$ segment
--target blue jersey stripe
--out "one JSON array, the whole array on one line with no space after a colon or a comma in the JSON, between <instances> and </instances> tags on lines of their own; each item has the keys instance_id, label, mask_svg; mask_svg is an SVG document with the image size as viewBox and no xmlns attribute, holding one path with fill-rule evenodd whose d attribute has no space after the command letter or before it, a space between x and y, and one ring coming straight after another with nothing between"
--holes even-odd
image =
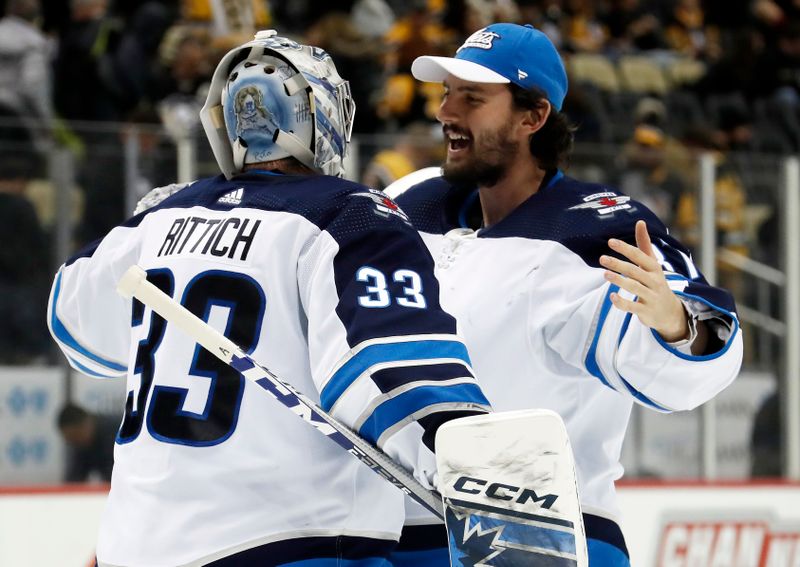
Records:
<instances>
[{"instance_id":1,"label":"blue jersey stripe","mask_svg":"<svg viewBox=\"0 0 800 567\"><path fill-rule=\"evenodd\" d=\"M429 364L409 366L393 367L379 370L372 373L372 379L382 392L386 393L404 385L421 380L432 381L442 381L473 376L468 367L457 363L438 363L436 364Z\"/></svg>"},{"instance_id":2,"label":"blue jersey stripe","mask_svg":"<svg viewBox=\"0 0 800 567\"><path fill-rule=\"evenodd\" d=\"M345 390L362 374L372 366L382 363L410 361L432 359L458 359L470 365L469 357L465 346L461 341L447 340L422 340L396 343L381 343L368 346L359 352L344 364L330 379L321 392L321 405L328 412Z\"/></svg>"},{"instance_id":3,"label":"blue jersey stripe","mask_svg":"<svg viewBox=\"0 0 800 567\"><path fill-rule=\"evenodd\" d=\"M621 380L631 396L643 404L658 411L666 413L671 413L673 410L660 405L653 401L635 388L626 380L620 375Z\"/></svg>"},{"instance_id":4,"label":"blue jersey stripe","mask_svg":"<svg viewBox=\"0 0 800 567\"><path fill-rule=\"evenodd\" d=\"M56 280L53 295L51 319L50 322L53 333L58 341L80 354L102 366L121 372L127 372L127 367L105 359L91 352L81 345L78 342L69 332L57 316L57 308L61 287L61 279L62 275L59 271Z\"/></svg>"},{"instance_id":5,"label":"blue jersey stripe","mask_svg":"<svg viewBox=\"0 0 800 567\"><path fill-rule=\"evenodd\" d=\"M99 373L91 369L77 361L74 357L67 356L71 364L75 367L81 372L87 375L95 377L107 379L109 378L113 378L116 376L110 376L105 374Z\"/></svg>"},{"instance_id":6,"label":"blue jersey stripe","mask_svg":"<svg viewBox=\"0 0 800 567\"><path fill-rule=\"evenodd\" d=\"M645 405L662 412L670 412L673 411L654 402L631 385L625 378L620 375L623 384L631 395ZM632 313L627 313L624 320L617 342L617 347L619 347L629 327L632 317Z\"/></svg>"},{"instance_id":7,"label":"blue jersey stripe","mask_svg":"<svg viewBox=\"0 0 800 567\"><path fill-rule=\"evenodd\" d=\"M681 292L673 292L678 296L702 303L721 314L729 318L732 325L731 334L723 348L716 352L706 355L691 355L683 353L679 351L664 341L658 333L653 329L650 330L657 342L674 355L682 359L696 362L700 362L717 359L726 353L732 344L739 330L738 318L731 312L710 302L709 300L689 293Z\"/></svg>"},{"instance_id":8,"label":"blue jersey stripe","mask_svg":"<svg viewBox=\"0 0 800 567\"><path fill-rule=\"evenodd\" d=\"M386 430L420 410L435 404L452 403L456 404L460 403L490 405L476 383L468 383L449 386L421 386L398 395L380 404L367 419L359 430L360 435L374 444Z\"/></svg>"},{"instance_id":9,"label":"blue jersey stripe","mask_svg":"<svg viewBox=\"0 0 800 567\"><path fill-rule=\"evenodd\" d=\"M596 359L596 353L600 335L604 324L612 305L610 297L611 293L619 292L619 286L614 285L610 285L607 293L603 301L593 339L585 360L585 365L588 372L599 379L605 385L613 389L611 385L605 377L600 369Z\"/></svg>"}]
</instances>

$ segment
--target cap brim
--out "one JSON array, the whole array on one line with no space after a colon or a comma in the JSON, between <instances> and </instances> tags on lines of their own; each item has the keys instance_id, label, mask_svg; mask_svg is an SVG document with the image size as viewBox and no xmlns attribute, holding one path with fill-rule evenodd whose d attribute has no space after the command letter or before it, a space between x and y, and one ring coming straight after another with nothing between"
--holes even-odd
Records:
<instances>
[{"instance_id":1,"label":"cap brim","mask_svg":"<svg viewBox=\"0 0 800 567\"><path fill-rule=\"evenodd\" d=\"M510 80L486 67L473 62L454 58L434 56L421 56L414 60L411 67L412 74L416 79L426 82L443 82L448 75L452 75L462 80L479 83L508 84Z\"/></svg>"}]
</instances>

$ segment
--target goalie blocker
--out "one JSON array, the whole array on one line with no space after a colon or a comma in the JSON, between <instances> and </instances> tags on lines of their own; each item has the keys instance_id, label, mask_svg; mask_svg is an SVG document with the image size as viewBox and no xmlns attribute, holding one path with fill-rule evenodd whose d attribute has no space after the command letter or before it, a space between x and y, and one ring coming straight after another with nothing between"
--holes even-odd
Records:
<instances>
[{"instance_id":1,"label":"goalie blocker","mask_svg":"<svg viewBox=\"0 0 800 567\"><path fill-rule=\"evenodd\" d=\"M436 436L436 453L439 478L438 487L443 497L451 567L483 566L586 567L588 562L585 534L578 496L574 461L565 426L559 415L549 410L535 409L490 414L457 419L442 425Z\"/></svg>"}]
</instances>

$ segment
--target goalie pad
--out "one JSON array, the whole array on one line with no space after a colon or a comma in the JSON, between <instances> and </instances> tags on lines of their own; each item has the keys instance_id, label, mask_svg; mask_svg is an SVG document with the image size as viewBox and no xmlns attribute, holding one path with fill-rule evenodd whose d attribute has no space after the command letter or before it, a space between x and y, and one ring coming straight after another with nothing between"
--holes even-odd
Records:
<instances>
[{"instance_id":1,"label":"goalie pad","mask_svg":"<svg viewBox=\"0 0 800 567\"><path fill-rule=\"evenodd\" d=\"M549 410L537 409L495 413L458 419L446 423L439 429L436 439L438 486L443 498L452 567L518 567L525 566L548 567L588 567L588 560L584 528L578 497L574 460L564 424L559 415Z\"/></svg>"}]
</instances>

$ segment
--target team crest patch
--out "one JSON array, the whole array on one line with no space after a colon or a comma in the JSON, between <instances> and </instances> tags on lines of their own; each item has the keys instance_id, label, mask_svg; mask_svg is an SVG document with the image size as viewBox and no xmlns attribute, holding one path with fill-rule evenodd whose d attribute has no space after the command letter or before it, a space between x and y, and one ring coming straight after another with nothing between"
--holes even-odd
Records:
<instances>
[{"instance_id":1,"label":"team crest patch","mask_svg":"<svg viewBox=\"0 0 800 567\"><path fill-rule=\"evenodd\" d=\"M375 204L375 212L380 216L387 218L391 215L397 216L405 222L411 224L407 216L392 199L383 192L369 188L369 192L357 193L352 194L352 196L369 198Z\"/></svg>"},{"instance_id":2,"label":"team crest patch","mask_svg":"<svg viewBox=\"0 0 800 567\"><path fill-rule=\"evenodd\" d=\"M583 203L569 208L568 210L593 209L600 215L607 215L620 210L632 209L632 205L629 203L630 197L617 194L613 192L603 192L590 195L583 198Z\"/></svg>"},{"instance_id":3,"label":"team crest patch","mask_svg":"<svg viewBox=\"0 0 800 567\"><path fill-rule=\"evenodd\" d=\"M476 32L469 36L462 46L457 51L457 52L462 49L471 47L488 50L493 47L493 41L501 37L500 35L494 32L489 31L485 28Z\"/></svg>"}]
</instances>

